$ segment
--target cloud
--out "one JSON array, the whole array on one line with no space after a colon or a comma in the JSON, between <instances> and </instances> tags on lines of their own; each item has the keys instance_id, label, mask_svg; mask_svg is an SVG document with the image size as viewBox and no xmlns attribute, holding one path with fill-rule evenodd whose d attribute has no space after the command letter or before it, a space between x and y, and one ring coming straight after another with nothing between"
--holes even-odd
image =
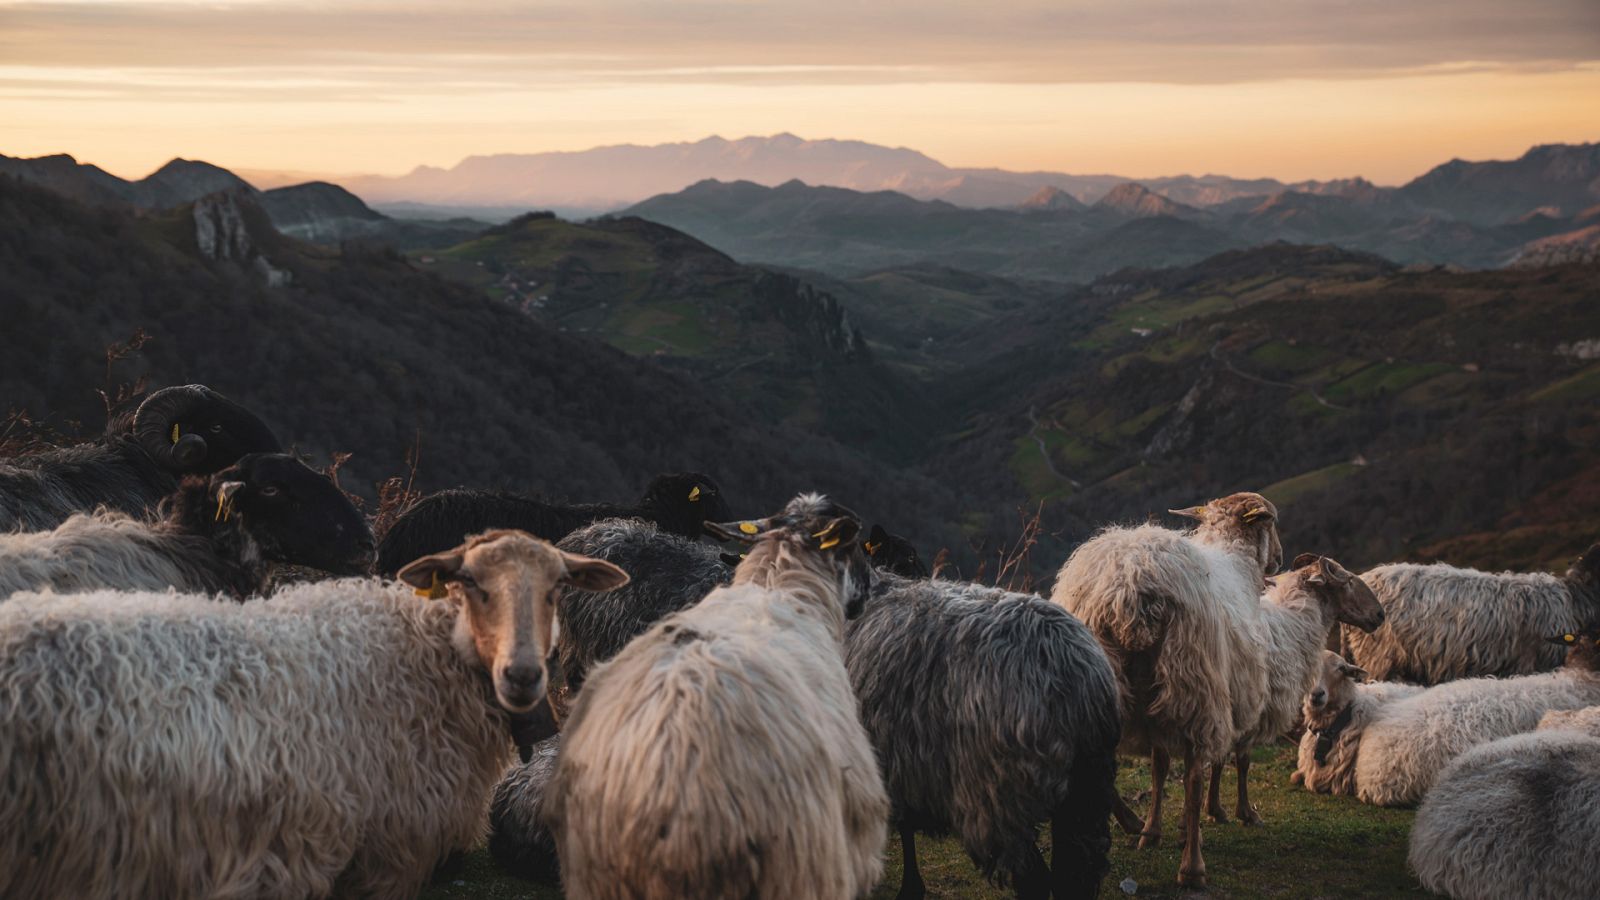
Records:
<instances>
[{"instance_id":1,"label":"cloud","mask_svg":"<svg viewBox=\"0 0 1600 900\"><path fill-rule=\"evenodd\" d=\"M516 3L467 0L447 5L406 2L303 3L266 0L230 3L112 1L0 2L0 56L7 64L0 90L47 90L64 79L50 71L103 72L101 90L181 96L198 76L245 99L299 98L322 90L329 97L372 100L394 91L464 92L672 82L740 84L1061 83L1134 82L1177 84L1235 83L1293 78L1340 79L1448 72L1458 68L1528 70L1571 68L1600 58L1600 4L1590 0L1347 0L1337 3L1296 0L1050 0L880 2L709 0Z\"/></svg>"}]
</instances>

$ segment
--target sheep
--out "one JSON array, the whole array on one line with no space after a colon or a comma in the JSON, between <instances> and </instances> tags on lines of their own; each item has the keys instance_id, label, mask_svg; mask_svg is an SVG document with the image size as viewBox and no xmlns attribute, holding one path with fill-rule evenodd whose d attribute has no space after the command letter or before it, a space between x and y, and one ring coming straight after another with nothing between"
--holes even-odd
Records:
<instances>
[{"instance_id":1,"label":"sheep","mask_svg":"<svg viewBox=\"0 0 1600 900\"><path fill-rule=\"evenodd\" d=\"M1109 829L1121 716L1116 675L1091 631L1066 611L1038 597L966 583L889 578L867 611L851 624L846 641L846 665L884 775L904 853L901 900L914 900L926 894L916 859L915 833L957 835L972 861L992 880L1012 883L1019 897L1095 897L1108 866ZM1052 867L1046 867L1035 842L1041 821L1052 823Z\"/></svg>"},{"instance_id":2,"label":"sheep","mask_svg":"<svg viewBox=\"0 0 1600 900\"><path fill-rule=\"evenodd\" d=\"M270 429L254 414L201 384L165 388L148 396L131 416L118 417L98 441L25 455L0 463L0 532L49 530L73 515L103 506L138 518L176 488L179 478L187 474L211 474L230 465L249 452L278 452L281 447Z\"/></svg>"},{"instance_id":3,"label":"sheep","mask_svg":"<svg viewBox=\"0 0 1600 900\"><path fill-rule=\"evenodd\" d=\"M1424 686L1393 682L1364 682L1370 677L1366 671L1349 663L1336 653L1324 649L1318 676L1306 696L1302 709L1305 730L1300 737L1296 770L1291 777L1292 784L1303 784L1310 791L1340 795L1354 795L1356 749L1361 731L1378 715L1386 704L1422 692Z\"/></svg>"},{"instance_id":4,"label":"sheep","mask_svg":"<svg viewBox=\"0 0 1600 900\"><path fill-rule=\"evenodd\" d=\"M1273 742L1292 728L1301 711L1301 702L1318 676L1323 662L1323 645L1335 620L1365 632L1381 625L1385 613L1370 588L1331 558L1303 553L1292 562L1292 571L1276 577L1260 604L1262 646L1268 674L1268 686L1256 725L1244 733L1235 745L1235 765L1238 777L1236 814L1243 825L1256 825L1262 821L1248 799L1249 750ZM1208 813L1218 823L1228 820L1220 800L1221 764L1213 767L1208 800Z\"/></svg>"},{"instance_id":5,"label":"sheep","mask_svg":"<svg viewBox=\"0 0 1600 900\"><path fill-rule=\"evenodd\" d=\"M588 523L607 518L638 518L653 522L677 535L698 537L706 521L724 521L733 518L718 486L708 477L695 472L656 476L634 508L610 504L561 505L510 493L472 490L448 490L425 496L407 508L380 539L375 573L389 576L410 560L457 545L467 535L493 528L516 528L553 542Z\"/></svg>"},{"instance_id":6,"label":"sheep","mask_svg":"<svg viewBox=\"0 0 1600 900\"><path fill-rule=\"evenodd\" d=\"M543 711L544 659L554 627L552 594L566 584L594 590L627 581L616 566L563 553L523 533L501 531L474 537L461 547L416 561L399 574L406 585L361 578L294 585L265 600L219 605L202 596L161 593L28 594L0 606L0 804L0 896L97 899L137 896L298 898L331 896L413 897L447 851L481 835L489 791L513 755L508 730ZM444 595L448 602L418 598L407 585Z\"/></svg>"},{"instance_id":7,"label":"sheep","mask_svg":"<svg viewBox=\"0 0 1600 900\"><path fill-rule=\"evenodd\" d=\"M876 568L904 577L916 579L927 578L929 574L914 546L906 539L887 531L880 525L874 524L862 547Z\"/></svg>"},{"instance_id":8,"label":"sheep","mask_svg":"<svg viewBox=\"0 0 1600 900\"><path fill-rule=\"evenodd\" d=\"M557 543L564 550L613 562L633 574L633 580L622 590L604 593L566 592L560 600L561 633L556 648L559 673L564 682L565 700L578 694L591 667L617 654L627 643L666 616L699 601L715 587L729 582L734 570L714 546L661 530L656 524L635 519L605 519L576 530Z\"/></svg>"},{"instance_id":9,"label":"sheep","mask_svg":"<svg viewBox=\"0 0 1600 900\"><path fill-rule=\"evenodd\" d=\"M494 789L490 809L490 836L488 847L491 857L503 868L522 878L555 884L559 878L559 865L554 839L544 822L544 796L559 757L561 735L557 733L533 746L528 760L510 769Z\"/></svg>"},{"instance_id":10,"label":"sheep","mask_svg":"<svg viewBox=\"0 0 1600 900\"><path fill-rule=\"evenodd\" d=\"M1416 805L1448 763L1469 748L1500 738L1533 730L1546 712L1600 705L1600 672L1596 672L1597 655L1577 641L1578 632L1570 632L1553 640L1576 648L1558 671L1503 679L1481 678L1448 682L1378 706L1377 713L1358 727L1348 723L1330 749L1327 765L1335 774L1353 765L1353 791L1359 800L1383 807ZM1334 778L1337 787L1347 786L1349 778Z\"/></svg>"},{"instance_id":11,"label":"sheep","mask_svg":"<svg viewBox=\"0 0 1600 900\"><path fill-rule=\"evenodd\" d=\"M1256 493L1239 493L1174 513L1200 520L1194 532L1186 534L1152 525L1107 528L1075 550L1059 573L1051 599L1088 625L1116 663L1125 698L1123 751L1150 751L1152 763L1152 804L1141 829L1133 812L1116 798L1117 820L1127 831L1141 831L1140 847L1154 846L1160 839L1164 784L1172 751L1184 755L1184 844L1178 879L1183 887L1204 887L1205 869L1200 843L1200 805L1205 792L1205 766L1222 761L1243 733L1257 726L1269 683L1257 627L1259 600L1267 575L1281 567L1282 551L1277 534L1275 506Z\"/></svg>"},{"instance_id":12,"label":"sheep","mask_svg":"<svg viewBox=\"0 0 1600 900\"><path fill-rule=\"evenodd\" d=\"M1562 651L1545 640L1549 635L1565 633L1600 615L1600 547L1597 543L1577 559L1562 578L1547 574L1489 573L1443 565L1392 564L1378 567L1362 575L1375 591L1389 614L1387 625L1368 636L1345 629L1338 649L1347 659L1369 671L1376 679L1409 681L1431 685L1466 677L1522 675L1554 669L1561 664Z\"/></svg>"},{"instance_id":13,"label":"sheep","mask_svg":"<svg viewBox=\"0 0 1600 900\"><path fill-rule=\"evenodd\" d=\"M802 493L775 517L712 531L754 541L728 586L716 588L697 604L665 618L591 673L562 732L562 748L544 800L546 819L556 839L565 893L572 898L844 898L864 896L881 876L888 801L842 660L844 623L861 612L871 586L871 570L857 543L860 526L854 514L819 495Z\"/></svg>"},{"instance_id":14,"label":"sheep","mask_svg":"<svg viewBox=\"0 0 1600 900\"><path fill-rule=\"evenodd\" d=\"M654 524L634 519L601 520L572 532L557 544L562 550L611 561L634 575L627 587L604 593L570 590L561 595L559 613L561 626L554 654L553 677L563 681L552 694L552 706L563 715L593 666L607 659L662 618L696 603L714 588L729 581L740 556L720 553L715 547L663 531ZM558 870L553 841L541 818L544 794L559 744L554 739L536 749L532 763L513 770L497 789L491 812L491 855L506 869L537 880L553 880ZM922 565L910 543L874 525L862 548L881 572L885 564L914 571Z\"/></svg>"},{"instance_id":15,"label":"sheep","mask_svg":"<svg viewBox=\"0 0 1600 900\"><path fill-rule=\"evenodd\" d=\"M62 593L97 589L159 590L171 587L189 593L227 592L242 598L263 589L273 562L295 563L339 574L363 574L373 558L372 536L365 520L336 485L289 455L251 453L211 477L187 476L174 494L162 503L164 518L153 525L113 512L74 515L52 531L0 535L0 600L19 591L47 589Z\"/></svg>"},{"instance_id":16,"label":"sheep","mask_svg":"<svg viewBox=\"0 0 1600 900\"><path fill-rule=\"evenodd\" d=\"M1546 714L1535 732L1505 737L1467 751L1449 765L1421 803L1411 833L1408 863L1426 889L1462 900L1498 900L1509 897L1554 900L1595 895L1595 860L1600 839L1600 707ZM1594 630L1582 630L1576 635L1593 648L1600 638Z\"/></svg>"}]
</instances>

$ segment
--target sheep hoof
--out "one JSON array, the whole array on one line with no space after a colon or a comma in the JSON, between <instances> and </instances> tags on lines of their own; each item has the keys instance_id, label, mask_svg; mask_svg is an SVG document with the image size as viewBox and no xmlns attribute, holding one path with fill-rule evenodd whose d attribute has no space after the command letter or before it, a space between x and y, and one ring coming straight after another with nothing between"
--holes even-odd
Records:
<instances>
[{"instance_id":1,"label":"sheep hoof","mask_svg":"<svg viewBox=\"0 0 1600 900\"><path fill-rule=\"evenodd\" d=\"M1237 814L1241 824L1246 827L1263 825L1263 820L1254 807L1246 807L1239 810Z\"/></svg>"},{"instance_id":2,"label":"sheep hoof","mask_svg":"<svg viewBox=\"0 0 1600 900\"><path fill-rule=\"evenodd\" d=\"M1221 824L1226 824L1230 821L1225 811L1219 807L1208 810L1208 816L1214 823Z\"/></svg>"},{"instance_id":3,"label":"sheep hoof","mask_svg":"<svg viewBox=\"0 0 1600 900\"><path fill-rule=\"evenodd\" d=\"M1207 890L1207 881L1204 869L1197 871L1187 872L1180 869L1178 877L1178 883L1180 887L1195 890Z\"/></svg>"}]
</instances>

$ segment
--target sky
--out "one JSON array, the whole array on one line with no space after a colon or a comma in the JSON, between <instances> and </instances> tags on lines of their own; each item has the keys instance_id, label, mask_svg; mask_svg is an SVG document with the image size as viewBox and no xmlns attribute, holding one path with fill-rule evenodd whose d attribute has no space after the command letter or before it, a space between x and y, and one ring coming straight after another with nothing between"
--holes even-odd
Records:
<instances>
[{"instance_id":1,"label":"sky","mask_svg":"<svg viewBox=\"0 0 1600 900\"><path fill-rule=\"evenodd\" d=\"M848 138L917 149L949 165L1149 176L1211 172L1292 180L1363 175L1384 184L1400 183L1449 158L1512 158L1536 143L1600 141L1600 0L867 0L459 0L434 4L400 0L161 0L0 1L0 153L19 157L65 152L126 177L140 177L177 155L235 168L329 174L399 174L421 164L450 166L467 155L555 150L792 132L807 138Z\"/></svg>"}]
</instances>

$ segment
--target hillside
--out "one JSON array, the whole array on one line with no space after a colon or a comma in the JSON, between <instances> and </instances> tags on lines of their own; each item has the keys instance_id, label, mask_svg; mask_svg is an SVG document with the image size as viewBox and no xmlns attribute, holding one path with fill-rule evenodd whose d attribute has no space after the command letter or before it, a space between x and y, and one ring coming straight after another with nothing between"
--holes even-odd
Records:
<instances>
[{"instance_id":1,"label":"hillside","mask_svg":"<svg viewBox=\"0 0 1600 900\"><path fill-rule=\"evenodd\" d=\"M892 458L902 458L921 445L934 419L918 393L878 361L838 300L790 275L744 266L681 232L636 218L607 218L577 225L546 214L529 214L447 250L418 256L419 265L477 288L531 316L686 373L725 396L740 400L766 422L813 430Z\"/></svg>"},{"instance_id":2,"label":"hillside","mask_svg":"<svg viewBox=\"0 0 1600 900\"><path fill-rule=\"evenodd\" d=\"M488 223L462 218L435 220L408 220L391 218L370 208L359 198L339 186L324 182L311 182L266 190L258 199L277 229L286 235L312 243L335 245L343 241L355 239L387 244L402 250L444 246L458 242L488 227Z\"/></svg>"},{"instance_id":3,"label":"hillside","mask_svg":"<svg viewBox=\"0 0 1600 900\"><path fill-rule=\"evenodd\" d=\"M1480 273L1400 270L1379 259L1338 250L1280 245L1219 256L1197 266L1161 272L1130 271L1098 282L1056 307L1042 307L993 324L993 330L1028 331L1029 345L997 352L980 377L964 376L947 391L968 411L965 427L929 466L946 478L983 479L981 493L1048 500L1046 519L1058 555L1095 526L1245 488L1260 489L1281 507L1287 552L1327 548L1355 566L1401 557L1493 565L1558 566L1600 536L1600 517L1591 501L1600 483L1600 368L1590 343L1600 338L1599 271L1593 265Z\"/></svg>"},{"instance_id":4,"label":"hillside","mask_svg":"<svg viewBox=\"0 0 1600 900\"><path fill-rule=\"evenodd\" d=\"M352 452L343 481L369 494L375 481L406 472L406 454L418 447L420 487L495 486L584 499L631 499L655 472L690 469L714 474L740 513L770 509L800 488L828 490L929 546L952 542L960 508L952 491L901 469L888 468L813 431L769 426L715 386L577 334L566 333L503 302L430 274L392 253L351 246L339 253L278 236L248 198L227 194L206 205L139 217L87 207L0 177L0 306L12 348L0 365L0 398L50 429L93 432L105 417L95 390L107 382L105 348L143 329L151 338L141 351L113 367L112 384L148 376L155 385L203 381L259 411L284 440L324 461L334 452Z\"/></svg>"}]
</instances>

